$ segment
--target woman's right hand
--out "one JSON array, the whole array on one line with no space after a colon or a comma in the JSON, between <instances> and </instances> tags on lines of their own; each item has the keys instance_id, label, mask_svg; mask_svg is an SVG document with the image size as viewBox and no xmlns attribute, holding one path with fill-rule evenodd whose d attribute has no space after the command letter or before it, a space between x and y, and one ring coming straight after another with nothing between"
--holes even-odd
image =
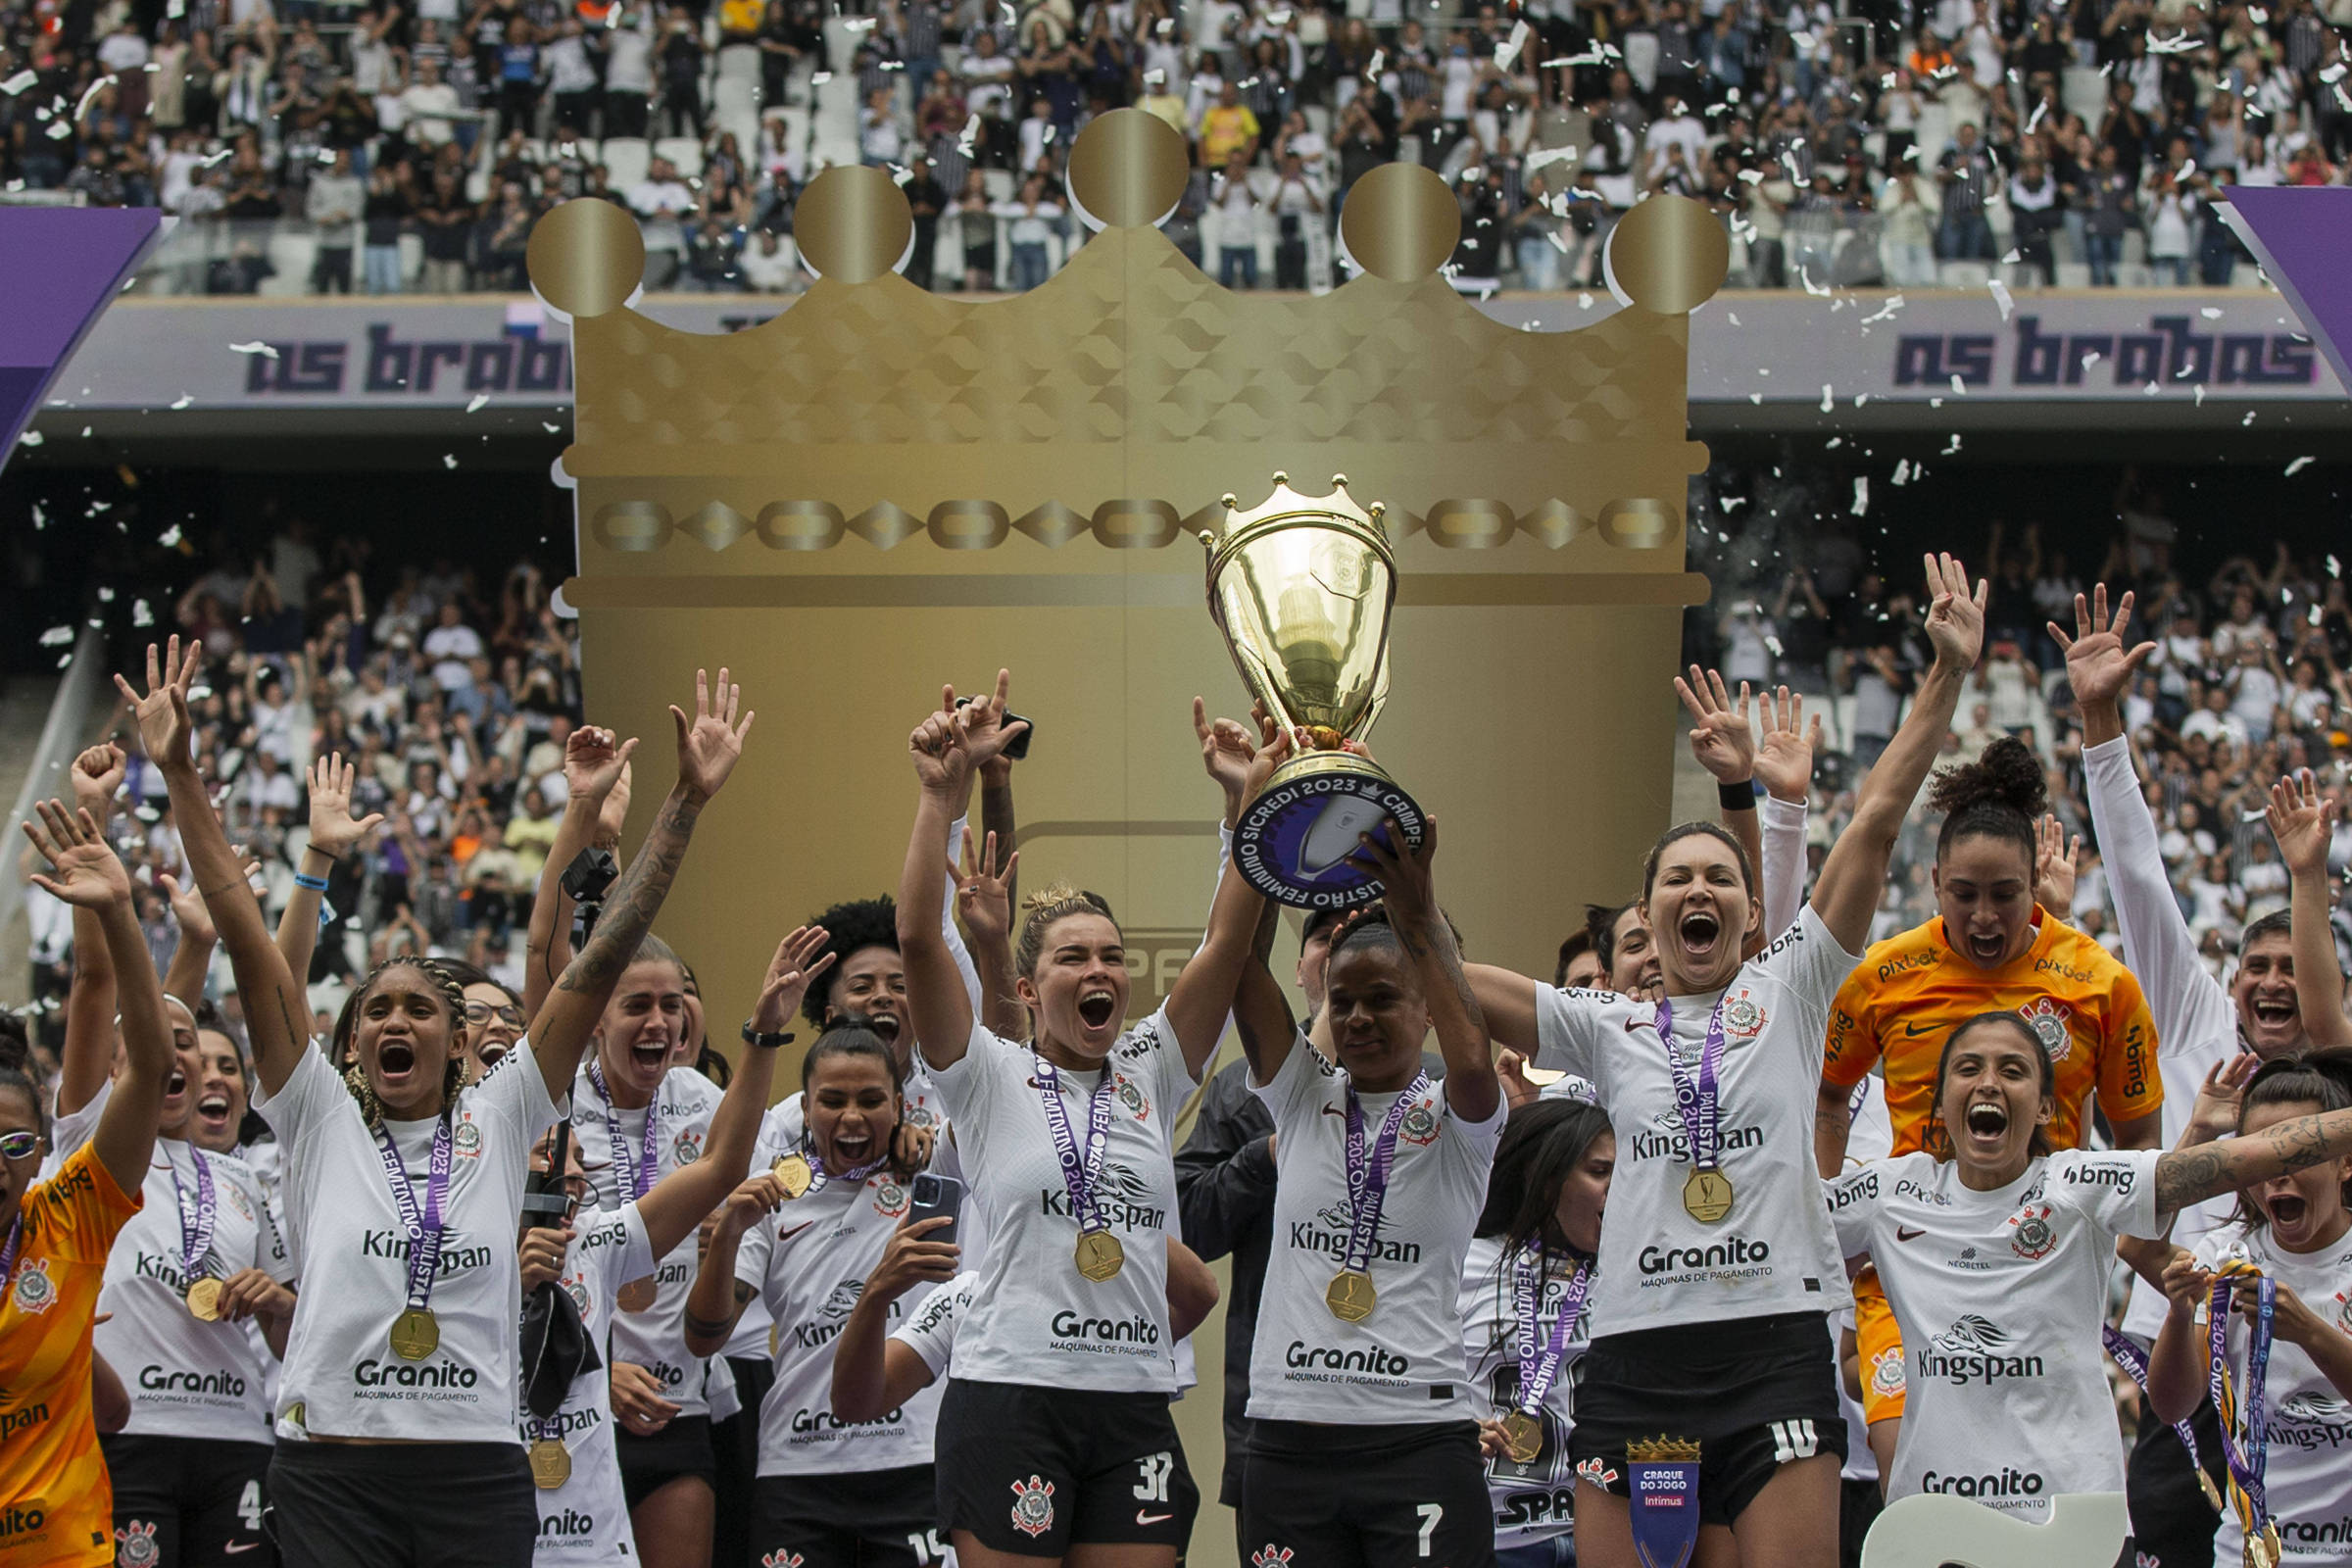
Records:
<instances>
[{"instance_id":1,"label":"woman's right hand","mask_svg":"<svg viewBox=\"0 0 2352 1568\"><path fill-rule=\"evenodd\" d=\"M2209 1302L2214 1275L2197 1263L2192 1253L2185 1250L2177 1250L2161 1274L2162 1286L2173 1312L2184 1318L2192 1318L2198 1310Z\"/></svg>"},{"instance_id":2,"label":"woman's right hand","mask_svg":"<svg viewBox=\"0 0 2352 1568\"><path fill-rule=\"evenodd\" d=\"M628 1361L612 1361L610 1380L611 1404L616 1420L630 1433L648 1437L664 1429L683 1407L662 1396L661 1379L645 1367Z\"/></svg>"},{"instance_id":3,"label":"woman's right hand","mask_svg":"<svg viewBox=\"0 0 2352 1568\"><path fill-rule=\"evenodd\" d=\"M2210 1068L2195 1097L2189 1122L2182 1135L2180 1147L2190 1147L2231 1136L2237 1132L2244 1087L2261 1064L2261 1058L2250 1052L2241 1052Z\"/></svg>"},{"instance_id":4,"label":"woman's right hand","mask_svg":"<svg viewBox=\"0 0 2352 1568\"><path fill-rule=\"evenodd\" d=\"M567 1224L562 1227L533 1227L526 1231L519 1250L521 1291L527 1295L542 1283L560 1279L565 1251L574 1234L573 1228Z\"/></svg>"},{"instance_id":5,"label":"woman's right hand","mask_svg":"<svg viewBox=\"0 0 2352 1568\"><path fill-rule=\"evenodd\" d=\"M190 638L183 652L180 638L175 633L161 652L152 643L147 650L147 694L142 697L122 674L115 677L118 688L132 710L147 757L166 771L194 767L191 742L193 727L186 697L202 661L202 642Z\"/></svg>"},{"instance_id":6,"label":"woman's right hand","mask_svg":"<svg viewBox=\"0 0 2352 1568\"><path fill-rule=\"evenodd\" d=\"M69 813L60 801L52 800L37 803L40 827L28 820L22 825L32 846L50 864L52 875L33 874L30 882L65 903L79 907L95 909L130 906L133 894L127 873L103 835L96 819L86 809Z\"/></svg>"},{"instance_id":7,"label":"woman's right hand","mask_svg":"<svg viewBox=\"0 0 2352 1568\"><path fill-rule=\"evenodd\" d=\"M750 1177L735 1189L721 1204L716 1215L717 1228L732 1236L740 1237L788 1200L790 1196L771 1169Z\"/></svg>"},{"instance_id":8,"label":"woman's right hand","mask_svg":"<svg viewBox=\"0 0 2352 1568\"><path fill-rule=\"evenodd\" d=\"M90 811L94 819L104 824L108 819L125 771L125 760L121 748L109 742L84 750L74 760L70 775L76 807Z\"/></svg>"},{"instance_id":9,"label":"woman's right hand","mask_svg":"<svg viewBox=\"0 0 2352 1568\"><path fill-rule=\"evenodd\" d=\"M892 1237L879 1263L866 1281L864 1296L885 1302L898 1298L919 1282L944 1283L956 1275L961 1251L956 1244L925 1240L930 1234L955 1223L949 1215L935 1215L901 1227Z\"/></svg>"}]
</instances>

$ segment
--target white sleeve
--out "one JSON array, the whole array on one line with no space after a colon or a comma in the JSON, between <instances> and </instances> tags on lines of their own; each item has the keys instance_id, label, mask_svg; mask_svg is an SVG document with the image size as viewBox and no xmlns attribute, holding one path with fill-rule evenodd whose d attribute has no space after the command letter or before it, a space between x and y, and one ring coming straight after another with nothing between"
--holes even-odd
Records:
<instances>
[{"instance_id":1,"label":"white sleeve","mask_svg":"<svg viewBox=\"0 0 2352 1568\"><path fill-rule=\"evenodd\" d=\"M602 1244L613 1248L612 1271L610 1276L616 1291L621 1284L655 1275L660 1261L654 1253L638 1201L633 1200L602 1216L589 1235L603 1239Z\"/></svg>"},{"instance_id":2,"label":"white sleeve","mask_svg":"<svg viewBox=\"0 0 2352 1568\"><path fill-rule=\"evenodd\" d=\"M527 1037L494 1062L475 1085L461 1094L475 1097L475 1103L498 1114L509 1123L508 1131L527 1148L553 1127L564 1111L552 1099L540 1064Z\"/></svg>"},{"instance_id":3,"label":"white sleeve","mask_svg":"<svg viewBox=\"0 0 2352 1568\"><path fill-rule=\"evenodd\" d=\"M50 1130L50 1156L41 1169L42 1180L51 1178L66 1159L91 1141L113 1091L114 1083L111 1077L101 1082L97 1090L83 1105L73 1112L55 1114Z\"/></svg>"},{"instance_id":4,"label":"white sleeve","mask_svg":"<svg viewBox=\"0 0 2352 1568\"><path fill-rule=\"evenodd\" d=\"M1766 794L1758 804L1763 849L1762 882L1766 937L1776 937L1796 921L1804 899L1807 864L1805 834L1809 809L1804 803L1786 803Z\"/></svg>"},{"instance_id":5,"label":"white sleeve","mask_svg":"<svg viewBox=\"0 0 2352 1568\"><path fill-rule=\"evenodd\" d=\"M973 959L956 923L956 912L958 892L956 871L968 826L968 815L957 819L950 826L947 842L947 873L942 918L942 935L963 980L972 1010L977 1017L983 1006L981 982Z\"/></svg>"},{"instance_id":6,"label":"white sleeve","mask_svg":"<svg viewBox=\"0 0 2352 1568\"><path fill-rule=\"evenodd\" d=\"M256 1220L256 1253L251 1263L279 1284L291 1284L299 1277L300 1269L289 1249L279 1217L270 1204L258 1178L248 1168L230 1179L236 1179L253 1206Z\"/></svg>"},{"instance_id":7,"label":"white sleeve","mask_svg":"<svg viewBox=\"0 0 2352 1568\"><path fill-rule=\"evenodd\" d=\"M2111 1238L2118 1235L2156 1240L2165 1228L2155 1200L2156 1168L2166 1152L2156 1150L2064 1152L2050 1157L2043 1184L2046 1201L2076 1210Z\"/></svg>"},{"instance_id":8,"label":"white sleeve","mask_svg":"<svg viewBox=\"0 0 2352 1568\"><path fill-rule=\"evenodd\" d=\"M1871 1251L1873 1225L1881 1209L1883 1190L1890 1190L1894 1177L1887 1165L1870 1165L1833 1181L1823 1182L1824 1195L1842 1257L1856 1257Z\"/></svg>"},{"instance_id":9,"label":"white sleeve","mask_svg":"<svg viewBox=\"0 0 2352 1568\"><path fill-rule=\"evenodd\" d=\"M270 1124L281 1144L290 1154L320 1117L330 1111L337 1098L345 1103L353 1103L340 1077L334 1072L323 1053L314 1044L308 1044L277 1093L272 1096L264 1085L257 1083L250 1102Z\"/></svg>"},{"instance_id":10,"label":"white sleeve","mask_svg":"<svg viewBox=\"0 0 2352 1568\"><path fill-rule=\"evenodd\" d=\"M979 1278L976 1270L961 1274L929 1296L903 1326L891 1334L890 1339L908 1345L930 1371L934 1380L946 1373L951 1361L959 1317L968 1306Z\"/></svg>"},{"instance_id":11,"label":"white sleeve","mask_svg":"<svg viewBox=\"0 0 2352 1568\"><path fill-rule=\"evenodd\" d=\"M1561 1071L1592 1083L1605 1096L1607 1092L1601 1076L1600 1024L1604 1008L1620 1000L1613 993L1586 990L1567 990L1532 981L1535 989L1538 1044L1536 1065Z\"/></svg>"},{"instance_id":12,"label":"white sleeve","mask_svg":"<svg viewBox=\"0 0 2352 1568\"><path fill-rule=\"evenodd\" d=\"M1810 903L1801 906L1796 917L1753 962L1785 986L1791 997L1810 1011L1805 1032L1812 1043L1817 1069L1825 1043L1830 1009L1845 980L1862 961L1861 956L1847 952Z\"/></svg>"},{"instance_id":13,"label":"white sleeve","mask_svg":"<svg viewBox=\"0 0 2352 1568\"><path fill-rule=\"evenodd\" d=\"M2176 900L2158 846L2158 834L2132 765L2129 740L2121 736L2083 751L2092 824L2114 904L2126 963L2140 983L2155 1026L2160 1059L2235 1039L2235 1014L2224 991L2205 969Z\"/></svg>"},{"instance_id":14,"label":"white sleeve","mask_svg":"<svg viewBox=\"0 0 2352 1568\"><path fill-rule=\"evenodd\" d=\"M1326 1084L1337 1070L1312 1047L1303 1031L1297 1031L1290 1051L1268 1084L1256 1084L1253 1071L1245 1078L1246 1087L1264 1106L1277 1128L1288 1127L1300 1115L1312 1115Z\"/></svg>"}]
</instances>

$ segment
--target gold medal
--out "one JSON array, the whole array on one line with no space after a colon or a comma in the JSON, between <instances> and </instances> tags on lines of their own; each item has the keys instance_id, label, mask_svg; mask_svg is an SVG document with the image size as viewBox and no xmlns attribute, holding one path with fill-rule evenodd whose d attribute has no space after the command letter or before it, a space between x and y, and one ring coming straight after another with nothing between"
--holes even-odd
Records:
<instances>
[{"instance_id":1,"label":"gold medal","mask_svg":"<svg viewBox=\"0 0 2352 1568\"><path fill-rule=\"evenodd\" d=\"M2246 1568L2278 1568L2281 1558L2282 1546L2276 1523L2266 1523L2263 1529L2247 1538L2244 1553Z\"/></svg>"},{"instance_id":2,"label":"gold medal","mask_svg":"<svg viewBox=\"0 0 2352 1568\"><path fill-rule=\"evenodd\" d=\"M1326 1304L1335 1317L1349 1323L1361 1322L1371 1315L1377 1303L1377 1292L1368 1274L1349 1269L1344 1269L1332 1279L1326 1293Z\"/></svg>"},{"instance_id":3,"label":"gold medal","mask_svg":"<svg viewBox=\"0 0 2352 1568\"><path fill-rule=\"evenodd\" d=\"M534 1483L539 1490L550 1491L563 1487L570 1478L572 1465L567 1449L561 1440L543 1437L536 1440L529 1446L528 1460Z\"/></svg>"},{"instance_id":4,"label":"gold medal","mask_svg":"<svg viewBox=\"0 0 2352 1568\"><path fill-rule=\"evenodd\" d=\"M1124 1251L1121 1243L1106 1231L1081 1232L1075 1248L1075 1261L1078 1272L1092 1283L1103 1283L1115 1277L1123 1267Z\"/></svg>"},{"instance_id":5,"label":"gold medal","mask_svg":"<svg viewBox=\"0 0 2352 1568\"><path fill-rule=\"evenodd\" d=\"M1688 1212L1702 1224L1715 1224L1726 1218L1733 1209L1734 1194L1732 1184L1720 1169L1696 1169L1687 1180L1683 1193L1683 1201Z\"/></svg>"},{"instance_id":6,"label":"gold medal","mask_svg":"<svg viewBox=\"0 0 2352 1568\"><path fill-rule=\"evenodd\" d=\"M1542 1453L1543 1432L1541 1419L1538 1415L1515 1409L1501 1423L1508 1457L1515 1463L1525 1465L1533 1463Z\"/></svg>"},{"instance_id":7,"label":"gold medal","mask_svg":"<svg viewBox=\"0 0 2352 1568\"><path fill-rule=\"evenodd\" d=\"M617 1304L624 1313L639 1314L649 1309L655 1302L657 1296L657 1281L652 1275L624 1284L617 1293Z\"/></svg>"},{"instance_id":8,"label":"gold medal","mask_svg":"<svg viewBox=\"0 0 2352 1568\"><path fill-rule=\"evenodd\" d=\"M220 1321L221 1314L222 1281L208 1277L194 1282L186 1293L185 1301L190 1314L199 1321L209 1323Z\"/></svg>"},{"instance_id":9,"label":"gold medal","mask_svg":"<svg viewBox=\"0 0 2352 1568\"><path fill-rule=\"evenodd\" d=\"M390 1348L401 1358L408 1361L421 1361L435 1352L439 1343L437 1319L430 1309L425 1307L410 1307L397 1317L388 1337Z\"/></svg>"},{"instance_id":10,"label":"gold medal","mask_svg":"<svg viewBox=\"0 0 2352 1568\"><path fill-rule=\"evenodd\" d=\"M2195 1472L2209 1505L2218 1513L2225 1509L2226 1503L2220 1491L2211 1476L2200 1467Z\"/></svg>"},{"instance_id":11,"label":"gold medal","mask_svg":"<svg viewBox=\"0 0 2352 1568\"><path fill-rule=\"evenodd\" d=\"M812 1167L805 1154L796 1152L777 1157L770 1169L788 1199L797 1199L807 1194L812 1185Z\"/></svg>"}]
</instances>

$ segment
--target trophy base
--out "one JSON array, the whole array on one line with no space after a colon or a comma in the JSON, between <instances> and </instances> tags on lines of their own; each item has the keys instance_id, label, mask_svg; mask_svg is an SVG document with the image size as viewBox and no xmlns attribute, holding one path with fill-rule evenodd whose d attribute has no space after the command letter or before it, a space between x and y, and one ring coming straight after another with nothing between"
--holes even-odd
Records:
<instances>
[{"instance_id":1,"label":"trophy base","mask_svg":"<svg viewBox=\"0 0 2352 1568\"><path fill-rule=\"evenodd\" d=\"M1282 905L1306 909L1345 909L1373 902L1382 895L1379 880L1349 858L1360 849L1357 835L1375 832L1385 816L1396 819L1408 845L1418 847L1425 831L1420 807L1374 763L1349 752L1314 752L1282 765L1243 816L1233 835L1234 867L1264 897Z\"/></svg>"}]
</instances>

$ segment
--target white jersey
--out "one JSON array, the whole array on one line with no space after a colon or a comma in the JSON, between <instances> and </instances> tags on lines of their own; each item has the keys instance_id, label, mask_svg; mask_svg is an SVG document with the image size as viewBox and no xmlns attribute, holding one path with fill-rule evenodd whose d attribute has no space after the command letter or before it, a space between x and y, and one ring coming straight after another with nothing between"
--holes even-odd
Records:
<instances>
[{"instance_id":1,"label":"white jersey","mask_svg":"<svg viewBox=\"0 0 2352 1568\"><path fill-rule=\"evenodd\" d=\"M596 1209L611 1212L634 1197L629 1175L642 1161L649 1109L655 1117L655 1181L700 1158L722 1092L701 1073L680 1066L666 1073L651 1107L613 1108L597 1091L584 1064L573 1085L573 1127ZM692 1356L685 1346L684 1311L698 1268L699 1237L691 1233L656 1265L656 1298L644 1312L618 1312L612 1323L612 1353L617 1359L644 1366L660 1380L662 1396L678 1404L680 1417L711 1415L705 1359Z\"/></svg>"},{"instance_id":2,"label":"white jersey","mask_svg":"<svg viewBox=\"0 0 2352 1568\"><path fill-rule=\"evenodd\" d=\"M1091 1096L1105 1071L1113 1075L1113 1100L1097 1200L1125 1255L1118 1274L1098 1284L1079 1274L1073 1259L1079 1234L1038 1084L1042 1060L1030 1048L1000 1038L975 1020L965 1054L953 1066L928 1072L952 1120L964 1166L988 1240L980 1289L961 1330L960 1374L970 1380L1128 1392L1173 1392L1175 1372L1166 1297L1166 1241L1176 1203L1172 1142L1176 1112L1197 1084L1163 1007L1115 1041L1101 1070L1057 1072L1059 1098L1074 1139L1084 1147Z\"/></svg>"},{"instance_id":3,"label":"white jersey","mask_svg":"<svg viewBox=\"0 0 2352 1568\"><path fill-rule=\"evenodd\" d=\"M409 1242L379 1149L344 1082L316 1046L306 1049L278 1094L255 1097L284 1149L286 1219L311 1287L301 1293L289 1339L275 1429L280 1440L302 1440L310 1434L439 1442L514 1443L517 1391L516 1326L520 1300L516 1231L532 1146L559 1118L527 1041L503 1055L478 1082L462 1090L452 1110L453 1155L439 1262L429 1300L440 1338L433 1354L412 1362L391 1351L387 1337L407 1301ZM437 1121L386 1122L421 1212Z\"/></svg>"},{"instance_id":4,"label":"white jersey","mask_svg":"<svg viewBox=\"0 0 2352 1568\"><path fill-rule=\"evenodd\" d=\"M908 1346L923 1362L935 1383L946 1376L951 1366L959 1323L967 1317L982 1276L975 1270L967 1270L936 1288L917 1309L889 1338Z\"/></svg>"},{"instance_id":5,"label":"white jersey","mask_svg":"<svg viewBox=\"0 0 2352 1568\"><path fill-rule=\"evenodd\" d=\"M215 1218L210 1245L193 1277L222 1279L256 1267L283 1285L295 1279L295 1269L258 1179L244 1162L230 1155L206 1153L188 1143L158 1138L141 1191L142 1208L122 1228L110 1252L98 1310L112 1317L95 1329L94 1347L117 1373L130 1396L128 1435L270 1442L267 1367L276 1362L243 1322L200 1322L183 1299L189 1279L183 1274L183 1210L191 1232L199 1209L199 1161L212 1179Z\"/></svg>"},{"instance_id":6,"label":"white jersey","mask_svg":"<svg viewBox=\"0 0 2352 1568\"><path fill-rule=\"evenodd\" d=\"M1847 1175L1870 1162L1886 1158L1892 1151L1892 1128L1885 1101L1883 1077L1867 1073L1849 1098L1850 1127L1843 1169ZM1877 1482L1880 1474L1876 1455L1868 1444L1868 1425L1863 1405L1847 1392L1842 1374L1837 1381L1841 1411L1847 1425L1847 1448L1841 1471L1841 1479ZM1842 1334L1857 1330L1857 1317L1851 1308L1838 1317L1831 1336L1842 1348ZM1888 1353L1899 1373L1900 1345ZM1872 1375L1872 1369L1864 1365L1860 1375L1866 1383Z\"/></svg>"},{"instance_id":7,"label":"white jersey","mask_svg":"<svg viewBox=\"0 0 2352 1568\"><path fill-rule=\"evenodd\" d=\"M2328 1565L2352 1564L2352 1403L2301 1348L2275 1337L2266 1380L2268 1449L2266 1476L2269 1508L2280 1534L2283 1563ZM2292 1291L2322 1322L2352 1336L2352 1234L2310 1253L2291 1253L2278 1247L2267 1226L2250 1229L2234 1223L2202 1239L2192 1250L2199 1265L2210 1268L2227 1255L2243 1256ZM2215 1544L2217 1564L2242 1561L2243 1532L2234 1508L2224 1509ZM2243 1411L2248 1327L2246 1318L2232 1314L2229 1338L2233 1383ZM2207 1315L2200 1308L2196 1344L2200 1363L2207 1356Z\"/></svg>"},{"instance_id":8,"label":"white jersey","mask_svg":"<svg viewBox=\"0 0 2352 1568\"><path fill-rule=\"evenodd\" d=\"M1431 1423L1475 1418L1479 1402L1467 1386L1460 1305L1463 1257L1483 1206L1494 1151L1508 1110L1501 1099L1486 1122L1471 1123L1454 1114L1442 1084L1421 1084L1398 1124L1390 1182L1367 1262L1378 1301L1370 1316L1352 1324L1334 1315L1325 1298L1333 1278L1347 1266L1352 1219L1347 1161L1348 1076L1298 1035L1270 1084L1250 1086L1275 1121L1277 1183L1271 1249L1256 1320L1248 1413L1251 1418L1329 1423ZM1367 1158L1399 1092L1358 1095Z\"/></svg>"},{"instance_id":9,"label":"white jersey","mask_svg":"<svg viewBox=\"0 0 2352 1568\"><path fill-rule=\"evenodd\" d=\"M648 1272L656 1262L638 1206L633 1200L612 1212L581 1215L565 1252L558 1284L576 1306L589 1341L597 1349L597 1365L576 1375L557 1415L542 1422L525 1407L519 1414L517 1433L525 1445L542 1438L560 1438L568 1452L571 1468L565 1484L553 1490L534 1489L541 1522L532 1562L539 1566L632 1565L638 1560L618 1458L610 1396L611 1360L609 1335L617 1316L616 1296L623 1284Z\"/></svg>"},{"instance_id":10,"label":"white jersey","mask_svg":"<svg viewBox=\"0 0 2352 1568\"><path fill-rule=\"evenodd\" d=\"M1687 1211L1682 1195L1692 1165L1666 1053L1656 1033L1656 1006L1607 993L1536 986L1540 1063L1592 1080L1614 1128L1618 1152L1592 1311L1594 1338L1637 1330L1797 1312L1837 1314L1852 1302L1821 1195L1813 1151L1813 1130L1830 1003L1859 958L1842 948L1808 903L1785 933L1736 973L1725 992L1673 998L1673 1030L1684 1060L1695 1076L1713 1008L1723 999L1726 1036L1718 1099L1722 1172L1734 1186L1735 1208L1721 1223L1703 1224Z\"/></svg>"},{"instance_id":11,"label":"white jersey","mask_svg":"<svg viewBox=\"0 0 2352 1568\"><path fill-rule=\"evenodd\" d=\"M2159 1073L2162 1079L2161 1135L2165 1148L2178 1147L2193 1109L2195 1097L2210 1071L2242 1049L2235 1004L2204 965L2158 851L2158 833L2132 767L2128 740L2120 737L2082 751L2090 811L2115 907L2124 959L2139 983L2155 1028ZM2162 1291L2135 1274L2123 1328L2147 1346L2161 1330L2170 1306ZM2230 1221L2236 1195L2226 1194L2183 1208L2174 1219L2172 1241L2186 1248Z\"/></svg>"},{"instance_id":12,"label":"white jersey","mask_svg":"<svg viewBox=\"0 0 2352 1568\"><path fill-rule=\"evenodd\" d=\"M1901 1332L1908 1380L1905 1417L1886 1489L1888 1501L1925 1491L1961 1496L2039 1522L2055 1494L2123 1492L2125 1479L2100 1334L2117 1237L2154 1237L2163 1228L2153 1193L2160 1151L2070 1152L2033 1160L2017 1181L1993 1192L1976 1192L1961 1184L1958 1166L1919 1152L1879 1163L1829 1185L1829 1200L1841 1247L1848 1256L1871 1255Z\"/></svg>"},{"instance_id":13,"label":"white jersey","mask_svg":"<svg viewBox=\"0 0 2352 1568\"><path fill-rule=\"evenodd\" d=\"M834 1344L911 1201L908 1188L886 1166L858 1185L836 1180L784 1204L742 1238L736 1263L736 1282L753 1287L775 1323L775 1379L760 1413L759 1476L861 1473L931 1464L939 1390L929 1388L878 1421L847 1424L830 1413ZM937 1288L920 1286L890 1303L889 1320L894 1329Z\"/></svg>"},{"instance_id":14,"label":"white jersey","mask_svg":"<svg viewBox=\"0 0 2352 1568\"><path fill-rule=\"evenodd\" d=\"M1488 1461L1488 1484L1494 1511L1496 1550L1535 1544L1571 1533L1576 1477L1568 1452L1573 1422L1573 1370L1590 1342L1591 1313L1586 1309L1572 1327L1564 1360L1540 1408L1544 1445L1535 1459L1523 1463L1505 1455ZM1500 1421L1517 1407L1519 1381L1517 1264L1506 1263L1499 1239L1480 1238L1470 1241L1464 1259L1459 1301L1469 1381L1476 1395L1474 1416ZM1534 1338L1539 1356L1556 1328L1575 1270L1575 1260L1564 1254L1548 1259L1538 1307Z\"/></svg>"}]
</instances>

